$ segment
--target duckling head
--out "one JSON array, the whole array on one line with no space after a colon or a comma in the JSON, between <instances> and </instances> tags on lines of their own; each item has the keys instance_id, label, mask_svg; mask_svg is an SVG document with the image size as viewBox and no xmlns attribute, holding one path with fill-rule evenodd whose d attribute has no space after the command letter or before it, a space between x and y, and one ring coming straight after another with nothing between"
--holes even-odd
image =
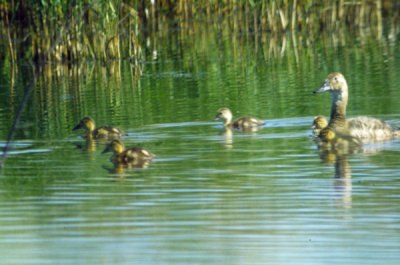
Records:
<instances>
[{"instance_id":1,"label":"duckling head","mask_svg":"<svg viewBox=\"0 0 400 265\"><path fill-rule=\"evenodd\" d=\"M336 72L328 75L321 87L313 92L314 93L319 93L328 91L335 92L335 91L340 92L347 88L347 84L345 79L343 75L337 72Z\"/></svg>"},{"instance_id":2,"label":"duckling head","mask_svg":"<svg viewBox=\"0 0 400 265\"><path fill-rule=\"evenodd\" d=\"M319 138L324 142L330 142L334 140L336 136L335 132L331 128L327 127L320 131Z\"/></svg>"},{"instance_id":3,"label":"duckling head","mask_svg":"<svg viewBox=\"0 0 400 265\"><path fill-rule=\"evenodd\" d=\"M230 123L232 119L232 115L231 111L227 108L220 108L214 120L215 121L216 121L220 119L224 121L224 125L228 125Z\"/></svg>"},{"instance_id":4,"label":"duckling head","mask_svg":"<svg viewBox=\"0 0 400 265\"><path fill-rule=\"evenodd\" d=\"M103 154L111 151L115 154L119 154L123 152L125 149L124 145L121 141L117 140L113 140L106 148L102 153Z\"/></svg>"},{"instance_id":5,"label":"duckling head","mask_svg":"<svg viewBox=\"0 0 400 265\"><path fill-rule=\"evenodd\" d=\"M74 127L73 130L81 129L82 128L86 130L86 131L90 131L90 132L94 130L95 128L95 124L94 120L88 117L85 117L81 119L79 124Z\"/></svg>"},{"instance_id":6,"label":"duckling head","mask_svg":"<svg viewBox=\"0 0 400 265\"><path fill-rule=\"evenodd\" d=\"M320 130L328 126L328 122L326 118L323 116L317 116L313 118L315 119L314 120L312 125L311 128L315 130Z\"/></svg>"}]
</instances>

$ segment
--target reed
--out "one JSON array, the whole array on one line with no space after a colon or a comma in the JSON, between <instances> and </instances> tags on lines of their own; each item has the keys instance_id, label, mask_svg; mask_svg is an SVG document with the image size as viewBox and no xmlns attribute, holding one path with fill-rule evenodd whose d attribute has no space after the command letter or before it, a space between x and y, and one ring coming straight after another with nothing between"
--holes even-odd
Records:
<instances>
[{"instance_id":1,"label":"reed","mask_svg":"<svg viewBox=\"0 0 400 265\"><path fill-rule=\"evenodd\" d=\"M37 61L42 61L57 35L62 36L62 40L48 59L52 61L76 61L89 58L105 61L112 59L128 58L137 63L144 56L142 51L146 37L151 32L157 32L166 24L189 28L196 21L209 21L214 24L223 21L229 23L234 31L247 34L251 32L268 32L277 33L289 31L314 35L326 31L335 31L341 28L359 28L368 26L376 28L381 33L384 20L394 24L399 18L400 5L395 1L387 0L336 0L268 0L264 1L232 0L217 1L213 0L107 0L47 0L43 1L29 0L2 0L0 4L1 34L8 44L8 56L13 60L20 58L32 58ZM191 31L197 31L194 26ZM70 27L66 34L66 27Z\"/></svg>"},{"instance_id":2,"label":"reed","mask_svg":"<svg viewBox=\"0 0 400 265\"><path fill-rule=\"evenodd\" d=\"M43 61L52 44L58 36L62 39L52 51L48 59L52 61L76 61L86 58L100 59L104 61L115 58L121 58L121 48L120 44L122 39L131 47L125 56L134 57L140 57L140 48L137 44L137 30L138 20L137 13L133 8L119 0L110 1L102 0L92 1L86 0L82 1L54 0L41 1L29 0L0 1L0 16L2 22L5 26L1 33L15 46L9 46L10 56L13 60L17 58L31 58L35 61Z\"/></svg>"}]
</instances>

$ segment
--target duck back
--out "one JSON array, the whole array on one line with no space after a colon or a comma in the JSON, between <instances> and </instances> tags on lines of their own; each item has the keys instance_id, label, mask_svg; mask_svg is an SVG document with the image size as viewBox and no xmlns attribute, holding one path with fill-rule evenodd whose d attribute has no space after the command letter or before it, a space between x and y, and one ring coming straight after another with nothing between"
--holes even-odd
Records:
<instances>
[{"instance_id":1,"label":"duck back","mask_svg":"<svg viewBox=\"0 0 400 265\"><path fill-rule=\"evenodd\" d=\"M400 128L394 125L388 123L379 119L374 118L365 116L357 116L359 117L352 118L348 120L348 126L350 131L350 135L357 137L361 139L372 141L383 141L392 139L400 137Z\"/></svg>"},{"instance_id":2,"label":"duck back","mask_svg":"<svg viewBox=\"0 0 400 265\"><path fill-rule=\"evenodd\" d=\"M232 122L232 127L237 128L250 128L260 126L265 124L265 122L259 119L258 118L245 116L246 117L241 117Z\"/></svg>"}]
</instances>

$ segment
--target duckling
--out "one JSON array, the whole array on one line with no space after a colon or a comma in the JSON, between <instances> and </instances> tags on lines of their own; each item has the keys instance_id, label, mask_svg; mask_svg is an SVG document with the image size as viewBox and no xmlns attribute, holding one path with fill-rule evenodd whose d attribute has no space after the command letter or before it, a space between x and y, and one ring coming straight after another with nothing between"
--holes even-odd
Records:
<instances>
[{"instance_id":1,"label":"duckling","mask_svg":"<svg viewBox=\"0 0 400 265\"><path fill-rule=\"evenodd\" d=\"M81 119L80 123L73 128L73 130L81 129L81 128L85 129L85 133L82 137L89 139L109 139L118 138L127 134L120 129L116 127L110 126L104 126L96 128L95 129L95 124L94 120L88 117L85 117Z\"/></svg>"},{"instance_id":2,"label":"duckling","mask_svg":"<svg viewBox=\"0 0 400 265\"><path fill-rule=\"evenodd\" d=\"M311 127L311 129L313 129L314 136L318 136L321 130L328 126L328 122L326 118L324 116L318 115L320 116L315 116L314 119L313 123Z\"/></svg>"},{"instance_id":3,"label":"duckling","mask_svg":"<svg viewBox=\"0 0 400 265\"><path fill-rule=\"evenodd\" d=\"M218 112L214 121L221 119L224 121L224 126L228 127L229 126L230 126L236 129L241 129L252 128L263 125L266 123L258 118L246 116L242 117L241 117L231 122L232 118L232 114L230 110L227 108L219 108Z\"/></svg>"},{"instance_id":4,"label":"duckling","mask_svg":"<svg viewBox=\"0 0 400 265\"><path fill-rule=\"evenodd\" d=\"M346 153L352 152L359 148L361 145L361 141L359 138L349 135L343 135L339 133L336 133L331 127L327 126L320 131L318 138L320 140L319 145L322 149L331 150L340 150L345 152Z\"/></svg>"},{"instance_id":5,"label":"duckling","mask_svg":"<svg viewBox=\"0 0 400 265\"><path fill-rule=\"evenodd\" d=\"M113 151L113 155L110 160L115 164L132 165L139 165L147 163L151 161L156 156L148 150L139 147L135 147L127 149L126 150L124 144L120 141L115 139L110 143L102 153L103 154L107 152Z\"/></svg>"},{"instance_id":6,"label":"duckling","mask_svg":"<svg viewBox=\"0 0 400 265\"><path fill-rule=\"evenodd\" d=\"M340 133L344 135L348 135L362 139L363 143L389 140L400 137L400 128L381 120L371 117L361 116L346 120L346 110L348 99L348 88L347 83L343 75L339 73L330 73L321 87L313 92L315 93L319 93L327 91L331 91L332 95L332 100L330 121L328 125L337 133Z\"/></svg>"}]
</instances>

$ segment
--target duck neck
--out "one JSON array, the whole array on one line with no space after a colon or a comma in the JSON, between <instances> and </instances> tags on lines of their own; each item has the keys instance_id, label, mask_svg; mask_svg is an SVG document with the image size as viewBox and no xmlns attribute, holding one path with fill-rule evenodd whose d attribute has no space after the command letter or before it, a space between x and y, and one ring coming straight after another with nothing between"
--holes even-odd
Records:
<instances>
[{"instance_id":1,"label":"duck neck","mask_svg":"<svg viewBox=\"0 0 400 265\"><path fill-rule=\"evenodd\" d=\"M224 126L230 126L232 118L231 116L227 116L229 117L225 117L224 120Z\"/></svg>"},{"instance_id":2,"label":"duck neck","mask_svg":"<svg viewBox=\"0 0 400 265\"><path fill-rule=\"evenodd\" d=\"M336 91L332 92L332 100L331 115L329 124L330 126L334 125L338 125L345 122L346 120L346 109L348 98L348 96L347 89L343 89L342 91L338 92Z\"/></svg>"}]
</instances>

